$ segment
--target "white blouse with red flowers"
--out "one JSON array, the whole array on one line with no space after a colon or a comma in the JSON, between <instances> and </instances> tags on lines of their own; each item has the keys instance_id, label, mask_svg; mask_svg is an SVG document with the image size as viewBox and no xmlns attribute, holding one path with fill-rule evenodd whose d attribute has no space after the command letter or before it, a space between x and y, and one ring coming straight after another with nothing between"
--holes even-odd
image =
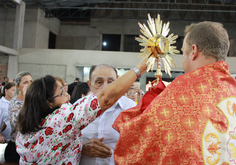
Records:
<instances>
[{"instance_id":1,"label":"white blouse with red flowers","mask_svg":"<svg viewBox=\"0 0 236 165\"><path fill-rule=\"evenodd\" d=\"M91 95L80 99L81 101L73 106L69 103L64 103L61 107L50 114L43 120L41 125L45 128L37 132L29 134L24 134L18 133L16 140L17 151L20 156L20 164L61 164L63 165L78 164L80 160L81 155L82 145L81 130L85 127L97 117L101 114L101 109L96 96L95 95Z\"/></svg>"}]
</instances>

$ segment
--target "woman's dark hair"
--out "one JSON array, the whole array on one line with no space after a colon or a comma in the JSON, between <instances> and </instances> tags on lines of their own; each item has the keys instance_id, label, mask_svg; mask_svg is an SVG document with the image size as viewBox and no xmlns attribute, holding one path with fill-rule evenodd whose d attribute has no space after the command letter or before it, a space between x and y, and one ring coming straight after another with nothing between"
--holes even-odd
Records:
<instances>
[{"instance_id":1,"label":"woman's dark hair","mask_svg":"<svg viewBox=\"0 0 236 165\"><path fill-rule=\"evenodd\" d=\"M50 103L52 103L54 99L53 98L55 91L57 87L56 80L53 76L49 75L46 76L40 79L34 80L28 88L26 93L24 102L19 114L18 118L18 122L17 127L18 125L18 131L19 131L23 134L31 133L32 132L36 132L42 129L43 129L43 127L39 125L43 119L49 114L53 112L58 107L54 108L50 108L49 102Z\"/></svg>"},{"instance_id":2,"label":"woman's dark hair","mask_svg":"<svg viewBox=\"0 0 236 165\"><path fill-rule=\"evenodd\" d=\"M74 82L68 85L68 94L71 96L74 89L76 85L82 83L80 82Z\"/></svg>"},{"instance_id":3,"label":"woman's dark hair","mask_svg":"<svg viewBox=\"0 0 236 165\"><path fill-rule=\"evenodd\" d=\"M15 83L11 82L7 82L3 87L2 85L2 92L1 96L5 96L5 88L6 90L10 89L10 88L15 86Z\"/></svg>"},{"instance_id":4,"label":"woman's dark hair","mask_svg":"<svg viewBox=\"0 0 236 165\"><path fill-rule=\"evenodd\" d=\"M89 91L90 92L91 91L90 88L86 82L82 82L78 84L77 84L73 91L71 96L70 103L72 104L82 97L82 94L87 95Z\"/></svg>"}]
</instances>

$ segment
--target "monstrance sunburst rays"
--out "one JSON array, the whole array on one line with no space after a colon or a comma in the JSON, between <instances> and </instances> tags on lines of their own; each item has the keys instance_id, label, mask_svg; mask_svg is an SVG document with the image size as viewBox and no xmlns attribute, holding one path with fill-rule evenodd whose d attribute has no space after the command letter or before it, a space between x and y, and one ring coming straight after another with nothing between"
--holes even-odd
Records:
<instances>
[{"instance_id":1,"label":"monstrance sunburst rays","mask_svg":"<svg viewBox=\"0 0 236 165\"><path fill-rule=\"evenodd\" d=\"M158 83L162 75L161 70L161 62L164 67L166 73L167 73L171 76L171 69L172 67L176 67L176 65L172 56L170 55L175 55L180 52L176 49L176 46L172 46L170 45L176 43L176 41L175 41L178 37L178 35L174 35L173 33L167 37L166 37L168 34L170 29L169 28L169 22L164 24L162 28L162 21L160 20L160 16L158 13L158 18L155 18L155 22L148 13L148 19L147 21L149 28L144 24L142 25L139 21L138 24L141 28L140 30L143 35L138 35L140 36L135 38L139 43L140 41L139 45L145 47L141 49L140 50L141 54L138 56L144 58L148 58L147 63L147 73L150 69L153 70L155 62L156 60L157 62L157 70L155 74Z\"/></svg>"}]
</instances>

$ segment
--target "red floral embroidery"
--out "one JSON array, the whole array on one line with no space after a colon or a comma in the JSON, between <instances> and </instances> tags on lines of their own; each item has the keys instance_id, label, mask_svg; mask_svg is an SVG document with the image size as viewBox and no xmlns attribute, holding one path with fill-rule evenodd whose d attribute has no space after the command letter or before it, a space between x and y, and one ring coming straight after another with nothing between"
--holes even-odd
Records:
<instances>
[{"instance_id":1,"label":"red floral embroidery","mask_svg":"<svg viewBox=\"0 0 236 165\"><path fill-rule=\"evenodd\" d=\"M36 140L31 147L32 150L36 145L37 145L38 141L39 140Z\"/></svg>"},{"instance_id":2,"label":"red floral embroidery","mask_svg":"<svg viewBox=\"0 0 236 165\"><path fill-rule=\"evenodd\" d=\"M41 144L44 140L44 139L41 135L39 138L39 144Z\"/></svg>"},{"instance_id":3,"label":"red floral embroidery","mask_svg":"<svg viewBox=\"0 0 236 165\"><path fill-rule=\"evenodd\" d=\"M66 165L64 162L62 165Z\"/></svg>"},{"instance_id":4,"label":"red floral embroidery","mask_svg":"<svg viewBox=\"0 0 236 165\"><path fill-rule=\"evenodd\" d=\"M55 114L59 113L59 111L58 109L55 113Z\"/></svg>"},{"instance_id":5,"label":"red floral embroidery","mask_svg":"<svg viewBox=\"0 0 236 165\"><path fill-rule=\"evenodd\" d=\"M80 128L80 130L84 129L85 126L83 124Z\"/></svg>"},{"instance_id":6,"label":"red floral embroidery","mask_svg":"<svg viewBox=\"0 0 236 165\"><path fill-rule=\"evenodd\" d=\"M45 129L45 134L48 135L52 135L53 131L53 128L49 127L47 127L46 131Z\"/></svg>"},{"instance_id":7,"label":"red floral embroidery","mask_svg":"<svg viewBox=\"0 0 236 165\"><path fill-rule=\"evenodd\" d=\"M45 118L40 124L40 126L43 126L46 120Z\"/></svg>"},{"instance_id":8,"label":"red floral embroidery","mask_svg":"<svg viewBox=\"0 0 236 165\"><path fill-rule=\"evenodd\" d=\"M96 117L99 117L101 115L102 111L100 109L97 113Z\"/></svg>"},{"instance_id":9,"label":"red floral embroidery","mask_svg":"<svg viewBox=\"0 0 236 165\"><path fill-rule=\"evenodd\" d=\"M39 153L37 153L37 157L39 158L41 154Z\"/></svg>"},{"instance_id":10,"label":"red floral embroidery","mask_svg":"<svg viewBox=\"0 0 236 165\"><path fill-rule=\"evenodd\" d=\"M27 159L25 155L24 157L24 161L27 162Z\"/></svg>"},{"instance_id":11,"label":"red floral embroidery","mask_svg":"<svg viewBox=\"0 0 236 165\"><path fill-rule=\"evenodd\" d=\"M91 101L90 107L94 110L97 108L98 104L98 101L95 97L95 99Z\"/></svg>"},{"instance_id":12,"label":"red floral embroidery","mask_svg":"<svg viewBox=\"0 0 236 165\"><path fill-rule=\"evenodd\" d=\"M27 149L30 143L28 142L24 144L24 145Z\"/></svg>"},{"instance_id":13,"label":"red floral embroidery","mask_svg":"<svg viewBox=\"0 0 236 165\"><path fill-rule=\"evenodd\" d=\"M80 105L83 101L84 103L85 98L83 98L80 102Z\"/></svg>"},{"instance_id":14,"label":"red floral embroidery","mask_svg":"<svg viewBox=\"0 0 236 165\"><path fill-rule=\"evenodd\" d=\"M72 163L70 162L68 162L67 165L72 165Z\"/></svg>"},{"instance_id":15,"label":"red floral embroidery","mask_svg":"<svg viewBox=\"0 0 236 165\"><path fill-rule=\"evenodd\" d=\"M74 152L75 149L79 147L79 143L73 150Z\"/></svg>"},{"instance_id":16,"label":"red floral embroidery","mask_svg":"<svg viewBox=\"0 0 236 165\"><path fill-rule=\"evenodd\" d=\"M54 151L58 149L58 146L54 146L52 149L53 151L54 149Z\"/></svg>"},{"instance_id":17,"label":"red floral embroidery","mask_svg":"<svg viewBox=\"0 0 236 165\"><path fill-rule=\"evenodd\" d=\"M69 114L69 115L66 122L68 122L73 119L74 113L73 113Z\"/></svg>"},{"instance_id":18,"label":"red floral embroidery","mask_svg":"<svg viewBox=\"0 0 236 165\"><path fill-rule=\"evenodd\" d=\"M62 134L60 131L59 133L60 137Z\"/></svg>"},{"instance_id":19,"label":"red floral embroidery","mask_svg":"<svg viewBox=\"0 0 236 165\"><path fill-rule=\"evenodd\" d=\"M70 143L66 144L62 149L62 151L65 151L68 146L69 148L70 144Z\"/></svg>"},{"instance_id":20,"label":"red floral embroidery","mask_svg":"<svg viewBox=\"0 0 236 165\"><path fill-rule=\"evenodd\" d=\"M71 123L70 125L68 125L63 129L63 133L65 133L69 131L72 127Z\"/></svg>"},{"instance_id":21,"label":"red floral embroidery","mask_svg":"<svg viewBox=\"0 0 236 165\"><path fill-rule=\"evenodd\" d=\"M77 102L74 106L73 110L75 110L75 109L78 105L78 104Z\"/></svg>"},{"instance_id":22,"label":"red floral embroidery","mask_svg":"<svg viewBox=\"0 0 236 165\"><path fill-rule=\"evenodd\" d=\"M61 147L62 145L62 143L60 143L59 142L58 147Z\"/></svg>"},{"instance_id":23,"label":"red floral embroidery","mask_svg":"<svg viewBox=\"0 0 236 165\"><path fill-rule=\"evenodd\" d=\"M81 137L82 134L81 133L77 136L80 137Z\"/></svg>"},{"instance_id":24,"label":"red floral embroidery","mask_svg":"<svg viewBox=\"0 0 236 165\"><path fill-rule=\"evenodd\" d=\"M37 165L36 161L35 163L31 164L33 165Z\"/></svg>"}]
</instances>

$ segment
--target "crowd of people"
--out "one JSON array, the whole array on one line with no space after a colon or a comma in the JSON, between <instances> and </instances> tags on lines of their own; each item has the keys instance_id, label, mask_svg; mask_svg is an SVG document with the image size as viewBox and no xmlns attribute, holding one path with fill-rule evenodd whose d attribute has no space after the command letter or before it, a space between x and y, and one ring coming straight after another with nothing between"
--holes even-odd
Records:
<instances>
[{"instance_id":1,"label":"crowd of people","mask_svg":"<svg viewBox=\"0 0 236 165\"><path fill-rule=\"evenodd\" d=\"M236 160L236 158L229 156L235 154L235 148L234 144L236 123L234 119L236 100L236 81L229 73L228 66L225 61L229 47L229 40L227 32L220 23L208 22L203 22L196 24L192 24L186 28L186 34L183 45L183 67L185 74L178 77L158 94L154 92L155 98L143 109L146 97L140 87L140 83L135 80L147 71L146 60L142 60L135 68L118 78L116 68L106 64L91 66L88 82L82 82L77 78L70 84L59 77L50 75L34 80L29 72L24 71L17 74L14 80L5 77L1 85L0 114L0 143L7 143L4 153L5 162L14 162L22 164L78 164L82 165L145 164L166 164L170 163L181 164L202 164L216 162L215 157L210 156L218 153L217 163L229 163ZM219 103L230 97L225 107ZM217 144L213 139L217 139ZM212 149L211 145L216 145Z\"/></svg>"},{"instance_id":2,"label":"crowd of people","mask_svg":"<svg viewBox=\"0 0 236 165\"><path fill-rule=\"evenodd\" d=\"M81 82L76 77L73 83L69 84L61 78L57 76L46 76L41 79L34 80L29 72L24 71L17 74L13 82L8 82L9 78L4 78L2 89L0 108L1 131L0 136L0 143L7 143L5 150L4 157L6 162L12 162L26 164L35 160L35 153L41 154L42 159L36 162L40 164L49 163L57 164L67 162L64 158L69 157L70 162L75 163L82 154L81 164L95 164L98 162L108 164L114 164L114 159L113 154L116 143L120 135L111 127L114 121L121 111L135 106L137 102L137 94L135 94L136 100L130 99L125 96L130 87L136 87L137 82L133 82L135 77L131 80L122 80L128 83L125 92L124 87L117 89L113 89L111 94L103 89L117 79L118 75L116 69L103 63L102 65L92 66L88 82ZM60 159L50 160L55 156L60 155L55 149L55 144L47 145L52 139L56 141L61 141L60 145L70 148L67 152L63 153ZM109 103L101 103L105 101L104 99L96 103L99 109L98 113L92 106L93 111L89 112L85 111L90 107L88 105L96 99L105 98L104 94L109 95ZM57 138L48 136L47 129L44 129L42 122L47 124L47 128L54 128L58 133L63 133ZM67 130L63 127L67 124L68 120L72 120L68 116L72 117L74 124L67 125L65 128L73 130L72 136L74 137L72 142L70 137ZM61 123L59 127L55 122L43 121L50 117ZM146 64L143 62L138 65L142 70L144 74ZM72 156L70 150L76 148L77 156ZM80 122L83 124L84 129L74 125ZM71 116L71 109L79 110ZM57 111L63 110L59 116L53 113ZM26 154L27 148L31 148L30 152ZM80 113L82 107L86 113ZM64 123L63 122L63 117L68 117ZM51 155L50 159L43 155ZM75 137L79 141L74 143ZM86 95L86 100L81 101ZM98 127L103 127L99 132ZM59 132L57 130L61 128L64 128ZM127 74L133 76L132 72ZM73 128L69 128L70 125L73 125ZM101 114L101 110L106 112ZM84 120L84 115L88 118ZM41 134L43 129L45 133ZM83 150L82 147L82 139L83 141ZM116 91L116 95L112 94ZM98 95L102 92L102 96ZM89 126L85 127L89 122ZM43 143L39 141L43 139ZM46 151L45 147L49 148ZM67 132L64 136L62 134ZM28 145L33 144L32 147ZM82 132L83 136L80 137ZM111 99L113 96L115 99ZM35 138L37 134L37 140ZM67 146L69 143L71 146Z\"/></svg>"}]
</instances>

